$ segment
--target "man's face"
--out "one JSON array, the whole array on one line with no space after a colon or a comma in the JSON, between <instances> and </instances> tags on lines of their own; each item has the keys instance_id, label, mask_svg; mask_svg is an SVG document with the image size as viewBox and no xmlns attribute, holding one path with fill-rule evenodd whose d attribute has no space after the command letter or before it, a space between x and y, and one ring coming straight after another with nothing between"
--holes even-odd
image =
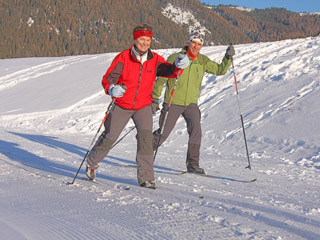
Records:
<instances>
[{"instance_id":1,"label":"man's face","mask_svg":"<svg viewBox=\"0 0 320 240\"><path fill-rule=\"evenodd\" d=\"M142 53L146 52L150 47L151 43L151 41L152 41L150 37L144 36L140 36L142 37L137 38L134 42L139 51Z\"/></svg>"},{"instance_id":2,"label":"man's face","mask_svg":"<svg viewBox=\"0 0 320 240\"><path fill-rule=\"evenodd\" d=\"M197 56L202 47L202 44L197 41L190 41L188 45L188 48L192 55L196 56L196 54Z\"/></svg>"}]
</instances>

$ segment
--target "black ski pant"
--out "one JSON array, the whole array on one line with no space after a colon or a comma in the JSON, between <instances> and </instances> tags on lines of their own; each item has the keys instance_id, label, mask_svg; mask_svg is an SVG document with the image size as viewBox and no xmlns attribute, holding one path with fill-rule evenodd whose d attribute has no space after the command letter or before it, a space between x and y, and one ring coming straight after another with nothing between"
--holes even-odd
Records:
<instances>
[{"instance_id":1,"label":"black ski pant","mask_svg":"<svg viewBox=\"0 0 320 240\"><path fill-rule=\"evenodd\" d=\"M181 106L172 104L170 107L163 131L160 141L160 145L167 139L174 127L181 114L186 121L187 127L187 131L189 135L187 155L186 159L186 163L187 167L190 166L199 167L200 150L201 140L201 126L200 122L201 118L201 113L197 105L198 104L191 104L187 106ZM168 109L168 104L164 103L161 112L159 120L159 129L153 132L153 150L155 150L159 141L161 128L164 122L165 114Z\"/></svg>"}]
</instances>

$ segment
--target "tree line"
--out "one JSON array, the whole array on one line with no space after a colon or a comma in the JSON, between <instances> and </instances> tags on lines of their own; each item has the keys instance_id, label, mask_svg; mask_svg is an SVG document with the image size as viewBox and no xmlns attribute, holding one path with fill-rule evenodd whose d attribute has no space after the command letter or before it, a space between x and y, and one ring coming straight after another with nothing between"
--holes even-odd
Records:
<instances>
[{"instance_id":1,"label":"tree line","mask_svg":"<svg viewBox=\"0 0 320 240\"><path fill-rule=\"evenodd\" d=\"M189 25L173 22L162 14L162 10L170 3L175 6L192 13L208 31L206 35L206 44L228 44L231 40L234 44L267 41L272 41L290 38L296 38L317 35L320 31L320 15L311 15L301 16L283 9L277 9L255 10L250 12L242 11L229 6L218 6L209 8L196 0L97 0L93 1L87 0L17 0L13 1L1 1L0 6L0 58L36 57L49 56L60 56L86 54L95 54L107 52L118 52L130 47L132 43L132 30L138 23L147 22L153 26L155 33L152 49L181 47L186 43L189 32Z\"/></svg>"}]
</instances>

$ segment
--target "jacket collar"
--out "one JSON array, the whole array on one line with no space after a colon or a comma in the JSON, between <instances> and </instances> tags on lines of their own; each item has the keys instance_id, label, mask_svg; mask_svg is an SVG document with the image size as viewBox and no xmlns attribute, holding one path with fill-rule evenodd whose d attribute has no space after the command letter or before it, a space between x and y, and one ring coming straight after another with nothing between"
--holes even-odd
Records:
<instances>
[{"instance_id":1,"label":"jacket collar","mask_svg":"<svg viewBox=\"0 0 320 240\"><path fill-rule=\"evenodd\" d=\"M130 57L132 57L132 59L136 62L140 62L140 59L139 61L136 54L140 54L136 52L134 48L134 45L132 45L130 49ZM154 55L150 49L150 47L147 51L147 57L146 61L151 60L154 56Z\"/></svg>"},{"instance_id":2,"label":"jacket collar","mask_svg":"<svg viewBox=\"0 0 320 240\"><path fill-rule=\"evenodd\" d=\"M184 46L186 47L183 47L182 51L184 54L188 54L189 58L192 58L190 59L195 60L198 56L199 54L195 56L194 57L188 49L188 46Z\"/></svg>"}]
</instances>

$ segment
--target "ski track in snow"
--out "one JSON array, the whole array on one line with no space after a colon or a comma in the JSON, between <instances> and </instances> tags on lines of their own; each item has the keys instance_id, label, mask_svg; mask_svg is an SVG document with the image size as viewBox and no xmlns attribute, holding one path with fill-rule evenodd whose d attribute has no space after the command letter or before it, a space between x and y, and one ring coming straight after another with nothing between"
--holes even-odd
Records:
<instances>
[{"instance_id":1,"label":"ski track in snow","mask_svg":"<svg viewBox=\"0 0 320 240\"><path fill-rule=\"evenodd\" d=\"M226 75L217 77L208 74L204 77L199 105L202 113L203 139L201 153L201 164L209 174L240 179L251 179L257 177L257 182L247 184L218 179L210 179L192 175L178 175L184 169L187 139L184 119L180 118L168 140L160 147L155 164L156 182L160 189L154 190L137 187L134 155L136 150L135 130L110 152L99 168L97 182L93 183L85 180L84 167L73 185L67 185L73 178L102 119L109 102L100 86L87 92L73 92L65 100L67 107L58 108L45 101L31 112L15 106L10 110L10 99L1 99L0 109L5 109L0 116L0 161L1 205L0 232L7 239L200 239L320 239L320 218L319 185L320 155L319 106L320 37L236 46L235 71L240 91L239 96L246 129L253 171L246 170L246 156L231 67ZM0 69L0 92L15 91L16 86L41 78L41 85L33 94L53 93L52 85L46 85L46 75L53 79L71 66L78 71L85 71L76 66L94 66L95 61L99 64L100 72L104 73L116 53L109 54L56 58L4 60L4 69ZM226 46L204 47L202 52L219 63L223 56ZM165 57L179 49L156 51ZM154 127L157 127L158 112L154 117ZM83 93L83 98L70 99ZM124 132L134 124L130 121ZM101 80L101 74L91 78ZM29 101L21 95L21 101Z\"/></svg>"},{"instance_id":2,"label":"ski track in snow","mask_svg":"<svg viewBox=\"0 0 320 240\"><path fill-rule=\"evenodd\" d=\"M35 66L29 67L25 69L0 77L1 84L0 91L7 88L14 87L15 85L33 78L36 78L41 76L44 77L44 75L51 74L57 71L60 71L72 64L75 64L80 62L81 61L86 61L89 59L85 56L75 56L77 57L72 57L41 64Z\"/></svg>"}]
</instances>

